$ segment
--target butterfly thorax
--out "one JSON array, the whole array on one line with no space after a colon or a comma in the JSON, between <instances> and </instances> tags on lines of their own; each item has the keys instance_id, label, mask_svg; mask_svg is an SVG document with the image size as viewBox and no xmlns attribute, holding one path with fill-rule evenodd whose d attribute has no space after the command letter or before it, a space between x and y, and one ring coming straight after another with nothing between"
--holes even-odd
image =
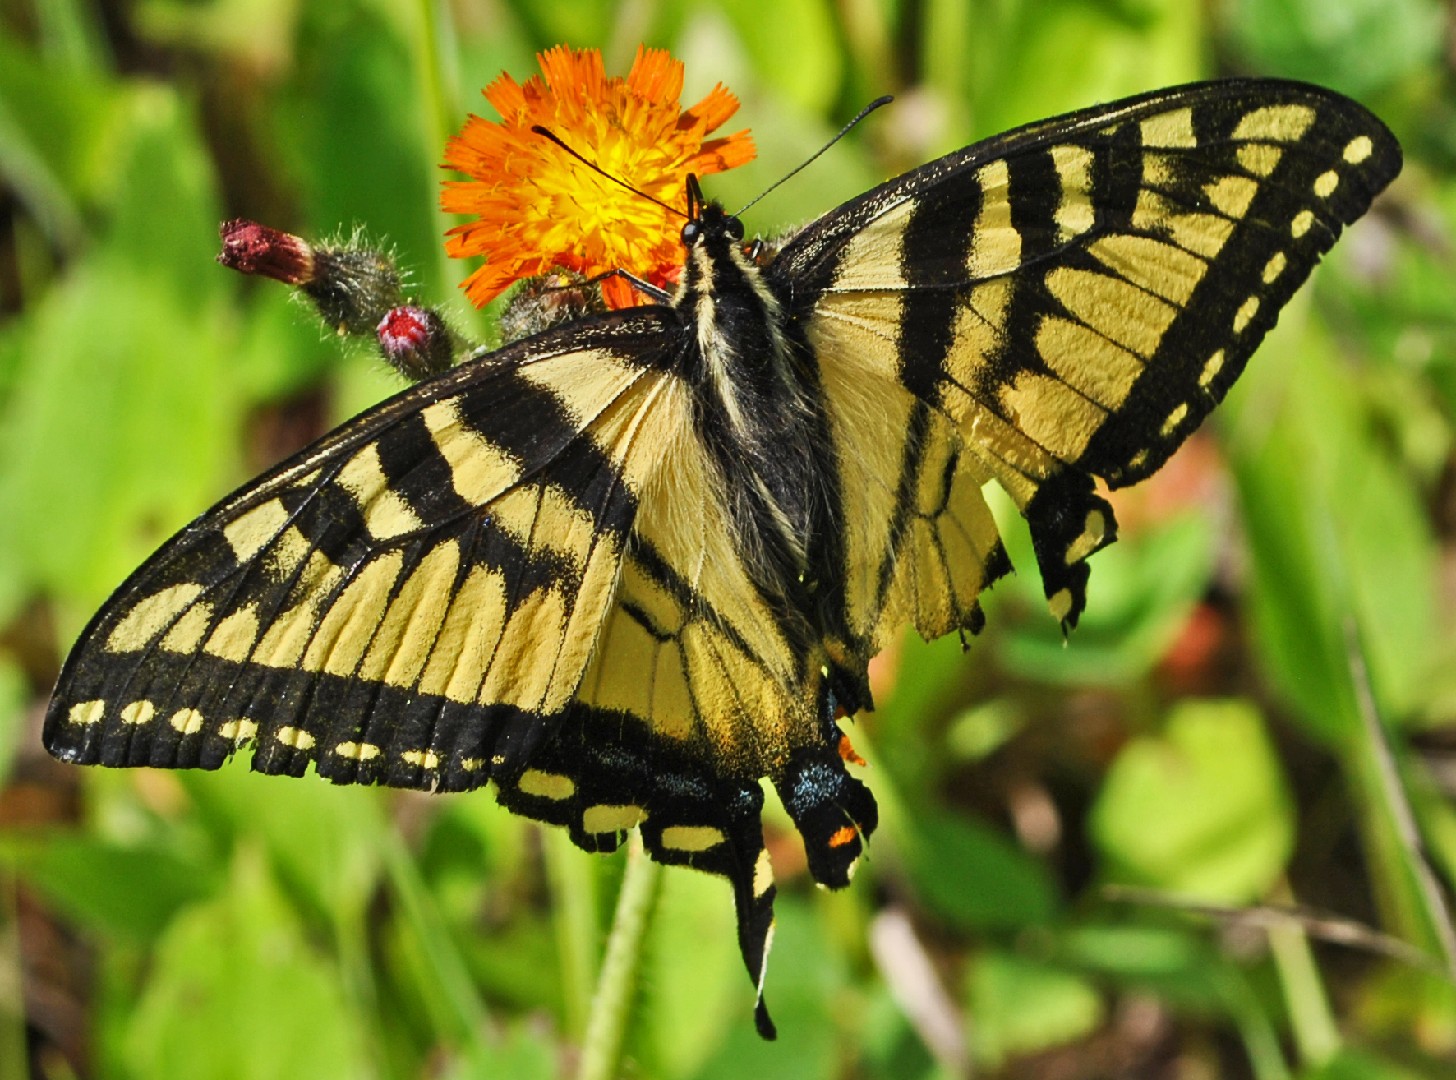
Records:
<instances>
[{"instance_id":1,"label":"butterfly thorax","mask_svg":"<svg viewBox=\"0 0 1456 1080\"><path fill-rule=\"evenodd\" d=\"M799 600L809 547L817 530L814 502L814 409L785 339L783 308L759 269L742 249L743 225L716 204L707 204L683 232L686 254L682 285L672 304L693 332L687 336L679 359L682 375L694 385L699 433L716 461L732 519L760 586L774 599Z\"/></svg>"}]
</instances>

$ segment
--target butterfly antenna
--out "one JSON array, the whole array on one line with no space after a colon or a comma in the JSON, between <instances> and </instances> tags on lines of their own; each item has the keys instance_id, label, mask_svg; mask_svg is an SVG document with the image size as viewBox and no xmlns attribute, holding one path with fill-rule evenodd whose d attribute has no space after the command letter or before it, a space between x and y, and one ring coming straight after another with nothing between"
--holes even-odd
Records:
<instances>
[{"instance_id":1,"label":"butterfly antenna","mask_svg":"<svg viewBox=\"0 0 1456 1080\"><path fill-rule=\"evenodd\" d=\"M894 100L892 96L887 95L876 99L867 105L818 151L747 203L732 216L739 217L747 210L778 187L797 174L820 157L870 114Z\"/></svg>"},{"instance_id":2,"label":"butterfly antenna","mask_svg":"<svg viewBox=\"0 0 1456 1080\"><path fill-rule=\"evenodd\" d=\"M631 185L621 178L610 173L575 150L552 131L542 125L533 125L531 131L546 138L592 170L610 181L676 215L686 217L682 211Z\"/></svg>"}]
</instances>

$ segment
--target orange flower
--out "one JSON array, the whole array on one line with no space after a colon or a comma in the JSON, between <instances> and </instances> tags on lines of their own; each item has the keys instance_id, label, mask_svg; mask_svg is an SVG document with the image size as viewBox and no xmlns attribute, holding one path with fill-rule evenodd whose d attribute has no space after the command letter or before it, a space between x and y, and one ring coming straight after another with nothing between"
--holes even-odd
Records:
<instances>
[{"instance_id":1,"label":"orange flower","mask_svg":"<svg viewBox=\"0 0 1456 1080\"><path fill-rule=\"evenodd\" d=\"M489 260L462 284L473 304L484 305L517 280L564 268L589 278L619 268L664 288L673 285L682 265L681 218L596 173L531 128L542 125L608 173L672 206L683 205L687 175L716 173L752 160L755 149L746 131L704 141L737 111L738 100L720 84L687 111L679 103L684 67L664 50L639 48L628 76L606 78L599 50L558 46L537 56L543 74L520 84L504 73L483 92L502 118L499 124L471 115L460 133L446 144L445 165L473 179L445 182L441 205L446 212L475 215L477 219L449 230L446 251L455 258L481 254ZM621 278L602 282L607 305L618 309L642 302L640 294Z\"/></svg>"}]
</instances>

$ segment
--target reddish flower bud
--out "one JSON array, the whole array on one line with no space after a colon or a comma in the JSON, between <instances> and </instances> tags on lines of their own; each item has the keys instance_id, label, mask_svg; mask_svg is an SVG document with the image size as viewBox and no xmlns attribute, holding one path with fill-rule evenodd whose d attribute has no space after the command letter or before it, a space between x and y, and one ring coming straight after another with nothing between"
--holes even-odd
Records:
<instances>
[{"instance_id":1,"label":"reddish flower bud","mask_svg":"<svg viewBox=\"0 0 1456 1080\"><path fill-rule=\"evenodd\" d=\"M222 265L248 275L260 275L295 286L304 285L314 280L314 249L302 238L244 219L235 219L221 224L220 231L223 247L216 260Z\"/></svg>"},{"instance_id":2,"label":"reddish flower bud","mask_svg":"<svg viewBox=\"0 0 1456 1080\"><path fill-rule=\"evenodd\" d=\"M381 351L387 362L411 381L419 381L449 369L453 362L453 337L443 320L436 312L411 305L402 305L389 310L378 324L376 332Z\"/></svg>"}]
</instances>

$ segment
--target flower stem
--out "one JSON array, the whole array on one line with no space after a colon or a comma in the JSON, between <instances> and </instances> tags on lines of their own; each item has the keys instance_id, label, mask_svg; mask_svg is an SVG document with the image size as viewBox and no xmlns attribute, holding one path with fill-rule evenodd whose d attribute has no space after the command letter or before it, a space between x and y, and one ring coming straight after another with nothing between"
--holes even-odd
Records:
<instances>
[{"instance_id":1,"label":"flower stem","mask_svg":"<svg viewBox=\"0 0 1456 1080\"><path fill-rule=\"evenodd\" d=\"M625 1031L637 982L642 946L657 896L661 868L645 854L639 832L633 831L629 837L626 868L600 974L587 1022L577 1080L610 1080L618 1075Z\"/></svg>"}]
</instances>

